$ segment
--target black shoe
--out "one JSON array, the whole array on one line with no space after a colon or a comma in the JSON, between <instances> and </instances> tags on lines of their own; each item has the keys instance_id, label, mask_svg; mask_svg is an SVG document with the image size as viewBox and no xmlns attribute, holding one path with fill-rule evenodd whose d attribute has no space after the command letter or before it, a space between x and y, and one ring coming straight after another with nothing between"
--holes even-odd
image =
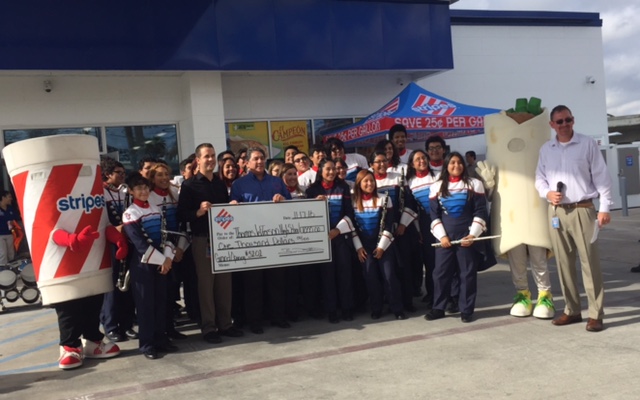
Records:
<instances>
[{"instance_id":1,"label":"black shoe","mask_svg":"<svg viewBox=\"0 0 640 400\"><path fill-rule=\"evenodd\" d=\"M336 312L330 312L328 315L328 321L333 324L335 324L339 322L339 320Z\"/></svg>"},{"instance_id":2,"label":"black shoe","mask_svg":"<svg viewBox=\"0 0 640 400\"><path fill-rule=\"evenodd\" d=\"M445 317L445 313L443 310L433 309L426 314L424 318L429 321L434 320L440 319Z\"/></svg>"},{"instance_id":3,"label":"black shoe","mask_svg":"<svg viewBox=\"0 0 640 400\"><path fill-rule=\"evenodd\" d=\"M249 328L250 331L255 334L263 334L264 332L263 328L259 325L255 324L251 324Z\"/></svg>"},{"instance_id":4,"label":"black shoe","mask_svg":"<svg viewBox=\"0 0 640 400\"><path fill-rule=\"evenodd\" d=\"M135 330L131 329L127 329L124 333L125 336L129 339L134 340L138 339L138 334Z\"/></svg>"},{"instance_id":5,"label":"black shoe","mask_svg":"<svg viewBox=\"0 0 640 400\"><path fill-rule=\"evenodd\" d=\"M399 313L395 313L395 319L398 320L406 320L408 318L404 312L397 312Z\"/></svg>"},{"instance_id":6,"label":"black shoe","mask_svg":"<svg viewBox=\"0 0 640 400\"><path fill-rule=\"evenodd\" d=\"M373 320L377 320L381 318L381 312L377 311L375 311L371 313L371 317Z\"/></svg>"},{"instance_id":7,"label":"black shoe","mask_svg":"<svg viewBox=\"0 0 640 400\"><path fill-rule=\"evenodd\" d=\"M291 325L285 320L274 320L276 321L271 321L271 325L274 326L284 329L292 328L291 327Z\"/></svg>"},{"instance_id":8,"label":"black shoe","mask_svg":"<svg viewBox=\"0 0 640 400\"><path fill-rule=\"evenodd\" d=\"M640 272L640 265L633 267L630 269L630 272L636 273Z\"/></svg>"},{"instance_id":9,"label":"black shoe","mask_svg":"<svg viewBox=\"0 0 640 400\"><path fill-rule=\"evenodd\" d=\"M446 312L451 314L458 313L459 311L458 301L453 299L450 299L448 303L446 308Z\"/></svg>"},{"instance_id":10,"label":"black shoe","mask_svg":"<svg viewBox=\"0 0 640 400\"><path fill-rule=\"evenodd\" d=\"M159 359L158 354L156 349L149 349L142 352L145 358L152 360Z\"/></svg>"},{"instance_id":11,"label":"black shoe","mask_svg":"<svg viewBox=\"0 0 640 400\"><path fill-rule=\"evenodd\" d=\"M227 329L220 332L223 336L234 337L240 337L244 336L244 332L234 326L231 326L231 327Z\"/></svg>"},{"instance_id":12,"label":"black shoe","mask_svg":"<svg viewBox=\"0 0 640 400\"><path fill-rule=\"evenodd\" d=\"M463 323L467 323L472 322L472 314L461 313L461 320Z\"/></svg>"},{"instance_id":13,"label":"black shoe","mask_svg":"<svg viewBox=\"0 0 640 400\"><path fill-rule=\"evenodd\" d=\"M342 315L342 319L345 321L353 321L354 319L353 315L353 311L349 310L347 311L343 311Z\"/></svg>"},{"instance_id":14,"label":"black shoe","mask_svg":"<svg viewBox=\"0 0 640 400\"><path fill-rule=\"evenodd\" d=\"M116 331L112 331L105 334L106 337L113 342L122 342L127 340L127 338L123 335L120 333Z\"/></svg>"},{"instance_id":15,"label":"black shoe","mask_svg":"<svg viewBox=\"0 0 640 400\"><path fill-rule=\"evenodd\" d=\"M172 330L170 330L166 333L169 338L179 340L186 339L187 337L187 335L183 334L178 331L174 329Z\"/></svg>"},{"instance_id":16,"label":"black shoe","mask_svg":"<svg viewBox=\"0 0 640 400\"><path fill-rule=\"evenodd\" d=\"M165 343L156 346L157 351L169 353L178 352L179 348L167 340Z\"/></svg>"},{"instance_id":17,"label":"black shoe","mask_svg":"<svg viewBox=\"0 0 640 400\"><path fill-rule=\"evenodd\" d=\"M219 334L218 332L213 331L204 335L203 338L206 342L213 344L217 344L222 343L222 339Z\"/></svg>"}]
</instances>

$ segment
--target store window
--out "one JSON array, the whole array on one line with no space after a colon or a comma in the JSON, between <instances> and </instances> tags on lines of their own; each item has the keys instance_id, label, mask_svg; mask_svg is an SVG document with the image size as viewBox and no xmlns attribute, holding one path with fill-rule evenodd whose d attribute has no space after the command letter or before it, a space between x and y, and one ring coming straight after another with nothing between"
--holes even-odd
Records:
<instances>
[{"instance_id":1,"label":"store window","mask_svg":"<svg viewBox=\"0 0 640 400\"><path fill-rule=\"evenodd\" d=\"M309 154L311 135L311 120L294 120L292 121L270 121L270 128L271 152L271 158L284 158L284 149L288 146L293 145L297 147L299 151Z\"/></svg>"},{"instance_id":2,"label":"store window","mask_svg":"<svg viewBox=\"0 0 640 400\"><path fill-rule=\"evenodd\" d=\"M267 158L271 157L269 149L269 132L268 123L265 121L254 121L252 122L235 122L226 124L227 136L227 148L235 154L240 150L252 147L257 147L261 148L265 151Z\"/></svg>"},{"instance_id":3,"label":"store window","mask_svg":"<svg viewBox=\"0 0 640 400\"><path fill-rule=\"evenodd\" d=\"M353 118L342 118L338 119L315 119L313 120L315 143L322 143L322 135L324 134L352 124L354 122Z\"/></svg>"},{"instance_id":4,"label":"store window","mask_svg":"<svg viewBox=\"0 0 640 400\"><path fill-rule=\"evenodd\" d=\"M105 127L107 150L107 155L120 161L124 166L127 171L138 171L138 161L146 157L152 157L162 159L171 167L174 175L178 175L179 155L177 132L177 127L174 123L170 125L150 125Z\"/></svg>"},{"instance_id":5,"label":"store window","mask_svg":"<svg viewBox=\"0 0 640 400\"><path fill-rule=\"evenodd\" d=\"M99 148L102 149L102 139L100 133L100 127L74 127L72 128L58 128L36 129L25 129L5 130L3 131L4 143L5 146L22 140L41 137L64 134L87 134L96 137L99 142Z\"/></svg>"}]
</instances>

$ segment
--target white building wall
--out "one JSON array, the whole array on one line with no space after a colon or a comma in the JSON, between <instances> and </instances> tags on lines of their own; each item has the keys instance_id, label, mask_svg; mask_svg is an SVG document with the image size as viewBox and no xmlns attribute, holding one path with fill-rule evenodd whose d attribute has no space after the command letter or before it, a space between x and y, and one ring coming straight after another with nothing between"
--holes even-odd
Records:
<instances>
[{"instance_id":1,"label":"white building wall","mask_svg":"<svg viewBox=\"0 0 640 400\"><path fill-rule=\"evenodd\" d=\"M409 83L409 75L395 72L382 72L380 73L357 73L341 74L309 73L274 74L245 74L229 73L223 74L222 83L225 106L225 118L230 121L278 119L331 118L366 116L384 105L405 87L398 83L398 78Z\"/></svg>"},{"instance_id":2,"label":"white building wall","mask_svg":"<svg viewBox=\"0 0 640 400\"><path fill-rule=\"evenodd\" d=\"M617 174L617 153L608 143L604 68L601 27L576 27L452 26L452 35L454 58L454 70L422 79L418 83L426 89L463 103L501 109L513 108L517 97L539 97L544 107L552 108L560 103L568 106L576 117L575 130L601 140L607 152L607 160L614 185L614 207L621 207ZM455 151L475 150L482 157L485 152L484 135L447 141ZM629 199L629 205L640 206L640 195L636 195ZM587 82L587 76L596 80L593 84Z\"/></svg>"},{"instance_id":3,"label":"white building wall","mask_svg":"<svg viewBox=\"0 0 640 400\"><path fill-rule=\"evenodd\" d=\"M398 81L409 82L408 74L389 71L339 74L305 72L271 73L230 73L208 72L144 73L108 72L0 73L0 129L177 123L180 137L180 155L185 158L201 142L212 142L218 150L225 147L224 121L330 118L365 116L378 109L404 88ZM423 88L466 104L503 109L513 107L517 97L540 97L547 108L563 103L571 108L576 118L576 130L607 141L607 127L601 29L596 27L538 27L452 26L455 70L432 75L417 81ZM449 140L453 149L460 151L475 150L481 157L485 153L484 136ZM616 174L617 157L614 151L608 151L607 156L615 184L614 193L618 193ZM47 78L53 81L53 91L46 94L42 84ZM593 85L586 82L586 76L593 76L596 81Z\"/></svg>"}]
</instances>

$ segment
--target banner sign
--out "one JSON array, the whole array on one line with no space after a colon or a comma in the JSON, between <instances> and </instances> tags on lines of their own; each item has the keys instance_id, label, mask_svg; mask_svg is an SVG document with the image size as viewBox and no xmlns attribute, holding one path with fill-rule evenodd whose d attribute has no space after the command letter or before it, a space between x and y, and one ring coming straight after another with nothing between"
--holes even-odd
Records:
<instances>
[{"instance_id":1,"label":"banner sign","mask_svg":"<svg viewBox=\"0 0 640 400\"><path fill-rule=\"evenodd\" d=\"M267 202L213 205L209 212L212 273L217 273L311 264L331 261L331 245L328 235L329 229L328 206L326 200L294 200L277 203Z\"/></svg>"}]
</instances>

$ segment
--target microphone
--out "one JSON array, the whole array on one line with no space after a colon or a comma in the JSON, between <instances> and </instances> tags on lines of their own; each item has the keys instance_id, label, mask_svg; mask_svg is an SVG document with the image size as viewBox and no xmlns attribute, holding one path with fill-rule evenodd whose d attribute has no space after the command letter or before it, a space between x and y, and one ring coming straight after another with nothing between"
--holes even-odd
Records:
<instances>
[{"instance_id":1,"label":"microphone","mask_svg":"<svg viewBox=\"0 0 640 400\"><path fill-rule=\"evenodd\" d=\"M557 186L557 190L555 191L560 192L562 192L563 186L564 188L564 183L560 181L558 181Z\"/></svg>"}]
</instances>

